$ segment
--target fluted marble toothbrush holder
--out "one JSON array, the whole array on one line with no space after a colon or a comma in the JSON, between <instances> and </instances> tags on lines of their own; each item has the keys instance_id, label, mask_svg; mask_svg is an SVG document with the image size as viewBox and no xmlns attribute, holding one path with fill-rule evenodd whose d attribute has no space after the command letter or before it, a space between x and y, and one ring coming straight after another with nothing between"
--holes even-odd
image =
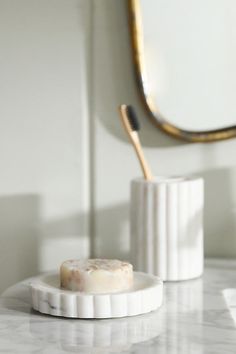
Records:
<instances>
[{"instance_id":1,"label":"fluted marble toothbrush holder","mask_svg":"<svg viewBox=\"0 0 236 354\"><path fill-rule=\"evenodd\" d=\"M154 274L160 276L163 280L170 281L177 281L190 279L198 277L203 273L203 217L204 195L204 186L202 178L188 177L175 177L171 178L159 177L155 177L153 181L148 181L142 178L138 178L131 181L131 259L135 269L136 270Z\"/></svg>"}]
</instances>

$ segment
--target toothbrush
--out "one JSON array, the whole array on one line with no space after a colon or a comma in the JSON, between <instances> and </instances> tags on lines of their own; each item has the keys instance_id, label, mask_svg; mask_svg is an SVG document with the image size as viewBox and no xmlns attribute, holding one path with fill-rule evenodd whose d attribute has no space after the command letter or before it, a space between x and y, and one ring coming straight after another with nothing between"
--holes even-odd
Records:
<instances>
[{"instance_id":1,"label":"toothbrush","mask_svg":"<svg viewBox=\"0 0 236 354\"><path fill-rule=\"evenodd\" d=\"M133 108L131 105L127 105L123 104L124 105L119 106L120 116L121 114L121 120L123 124L125 129L127 132L132 144L133 144L135 150L141 166L143 173L145 179L151 181L149 180L153 180L153 176L144 155L139 138L138 133L140 129L139 121Z\"/></svg>"}]
</instances>

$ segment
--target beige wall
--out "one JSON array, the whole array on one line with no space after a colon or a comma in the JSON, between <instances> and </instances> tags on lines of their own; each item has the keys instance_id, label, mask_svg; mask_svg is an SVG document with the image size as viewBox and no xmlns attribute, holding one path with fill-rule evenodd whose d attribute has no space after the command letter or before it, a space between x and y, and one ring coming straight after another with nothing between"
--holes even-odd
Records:
<instances>
[{"instance_id":1,"label":"beige wall","mask_svg":"<svg viewBox=\"0 0 236 354\"><path fill-rule=\"evenodd\" d=\"M26 277L48 269L59 267L61 260L70 257L86 257L89 252L88 221L89 183L89 160L87 80L87 46L90 42L90 2L78 0L0 0L0 141L0 292L8 286Z\"/></svg>"}]
</instances>

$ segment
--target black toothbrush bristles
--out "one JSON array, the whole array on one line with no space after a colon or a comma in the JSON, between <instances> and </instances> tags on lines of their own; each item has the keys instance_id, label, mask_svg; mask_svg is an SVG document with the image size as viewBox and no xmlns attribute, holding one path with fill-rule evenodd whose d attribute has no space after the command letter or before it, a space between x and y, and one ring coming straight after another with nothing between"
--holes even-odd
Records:
<instances>
[{"instance_id":1,"label":"black toothbrush bristles","mask_svg":"<svg viewBox=\"0 0 236 354\"><path fill-rule=\"evenodd\" d=\"M131 131L139 131L140 129L140 125L136 114L134 109L131 105L127 105L126 109L127 115L131 129L133 130Z\"/></svg>"}]
</instances>

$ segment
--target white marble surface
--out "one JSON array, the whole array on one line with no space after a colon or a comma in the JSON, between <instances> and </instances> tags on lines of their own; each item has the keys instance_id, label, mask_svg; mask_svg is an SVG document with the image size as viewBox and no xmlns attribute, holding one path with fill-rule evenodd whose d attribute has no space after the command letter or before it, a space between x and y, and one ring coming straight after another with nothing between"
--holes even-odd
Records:
<instances>
[{"instance_id":1,"label":"white marble surface","mask_svg":"<svg viewBox=\"0 0 236 354\"><path fill-rule=\"evenodd\" d=\"M223 354L236 353L236 327L224 299L223 290L227 288L236 288L236 261L207 260L203 278L179 283L165 283L164 306L158 311L136 317L107 320L82 320L57 318L39 314L31 309L28 286L28 280L12 287L3 293L0 299L0 353L64 353L68 352L77 353L142 353L149 354L153 353L184 354L200 354L205 353Z\"/></svg>"}]
</instances>

